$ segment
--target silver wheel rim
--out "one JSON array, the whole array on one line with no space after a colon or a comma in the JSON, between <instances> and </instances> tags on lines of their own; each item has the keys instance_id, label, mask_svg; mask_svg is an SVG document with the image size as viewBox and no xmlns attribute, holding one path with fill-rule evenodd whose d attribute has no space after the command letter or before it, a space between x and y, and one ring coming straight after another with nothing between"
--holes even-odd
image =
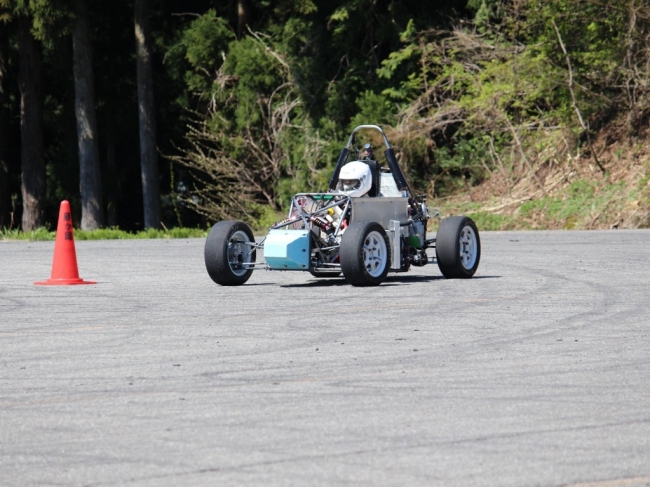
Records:
<instances>
[{"instance_id":1,"label":"silver wheel rim","mask_svg":"<svg viewBox=\"0 0 650 487\"><path fill-rule=\"evenodd\" d=\"M460 242L460 257L462 266L467 270L471 270L476 263L478 252L478 242L474 230L469 226L465 226L461 231L459 240Z\"/></svg>"},{"instance_id":2,"label":"silver wheel rim","mask_svg":"<svg viewBox=\"0 0 650 487\"><path fill-rule=\"evenodd\" d=\"M240 230L234 233L231 237L228 243L228 261L231 271L237 276L243 276L248 270L248 266L242 265L251 262L252 247L248 243L250 241L246 233Z\"/></svg>"},{"instance_id":3,"label":"silver wheel rim","mask_svg":"<svg viewBox=\"0 0 650 487\"><path fill-rule=\"evenodd\" d=\"M365 237L363 247L363 254L364 266L370 276L375 277L379 277L383 272L387 263L387 247L384 239L380 233L376 231L372 231Z\"/></svg>"}]
</instances>

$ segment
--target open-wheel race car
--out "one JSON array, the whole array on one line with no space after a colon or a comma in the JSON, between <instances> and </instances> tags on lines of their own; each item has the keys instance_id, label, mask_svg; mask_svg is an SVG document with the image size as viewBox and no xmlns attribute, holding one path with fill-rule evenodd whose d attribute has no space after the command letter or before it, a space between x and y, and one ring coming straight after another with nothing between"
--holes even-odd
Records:
<instances>
[{"instance_id":1,"label":"open-wheel race car","mask_svg":"<svg viewBox=\"0 0 650 487\"><path fill-rule=\"evenodd\" d=\"M220 221L213 226L206 240L204 254L207 271L213 281L221 285L240 285L245 283L255 269L309 272L317 278L339 277L342 273L346 281L355 286L380 285L390 272L407 272L412 267L436 263L445 278L471 278L479 265L481 247L478 229L469 217L455 216L442 219L435 237L427 240L427 222L433 216L440 218L437 212L430 214L425 195L413 195L398 164L394 151L381 127L374 125L361 125L353 130L347 144L341 151L329 184L329 191L321 193L300 193L293 196L287 218L272 225L266 237L257 243L250 227L242 221ZM388 167L381 168L369 143L357 149L356 133L364 128L378 131L385 145L384 154ZM256 262L256 250L263 250L264 261ZM435 249L435 256L428 256L427 249Z\"/></svg>"}]
</instances>

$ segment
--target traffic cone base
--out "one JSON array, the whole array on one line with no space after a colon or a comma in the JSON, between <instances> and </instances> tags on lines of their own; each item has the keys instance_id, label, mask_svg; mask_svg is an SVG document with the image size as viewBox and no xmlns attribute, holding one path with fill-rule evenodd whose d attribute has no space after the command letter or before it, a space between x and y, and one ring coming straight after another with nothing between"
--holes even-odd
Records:
<instances>
[{"instance_id":1,"label":"traffic cone base","mask_svg":"<svg viewBox=\"0 0 650 487\"><path fill-rule=\"evenodd\" d=\"M35 285L71 285L92 284L96 284L96 281L86 281L80 278L76 279L48 279L45 281L34 282Z\"/></svg>"},{"instance_id":2,"label":"traffic cone base","mask_svg":"<svg viewBox=\"0 0 650 487\"><path fill-rule=\"evenodd\" d=\"M85 281L79 277L74 243L73 228L69 201L63 200L61 204L56 236L53 262L52 266L51 277L45 281L34 282L35 285L67 285L96 284L96 281Z\"/></svg>"}]
</instances>

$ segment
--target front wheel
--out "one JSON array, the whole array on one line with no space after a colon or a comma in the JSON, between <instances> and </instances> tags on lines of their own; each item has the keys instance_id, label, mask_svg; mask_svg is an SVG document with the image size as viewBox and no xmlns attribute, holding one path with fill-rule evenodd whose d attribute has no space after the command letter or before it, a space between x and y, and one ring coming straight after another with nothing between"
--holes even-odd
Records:
<instances>
[{"instance_id":1,"label":"front wheel","mask_svg":"<svg viewBox=\"0 0 650 487\"><path fill-rule=\"evenodd\" d=\"M341 242L340 253L341 269L346 280L354 286L368 286L381 284L386 278L390 265L390 246L387 234L381 224L370 222L357 222L347 228Z\"/></svg>"},{"instance_id":2,"label":"front wheel","mask_svg":"<svg viewBox=\"0 0 650 487\"><path fill-rule=\"evenodd\" d=\"M255 262L256 256L254 236L249 226L243 222L235 221L220 221L214 225L210 231L205 243L204 254L206 269L213 281L221 285L229 286L244 284L250 277L253 271L250 265Z\"/></svg>"},{"instance_id":3,"label":"front wheel","mask_svg":"<svg viewBox=\"0 0 650 487\"><path fill-rule=\"evenodd\" d=\"M442 220L436 236L436 252L439 269L446 278L471 278L475 273L479 264L481 251L481 247L478 229L472 219L462 216L454 216Z\"/></svg>"}]
</instances>

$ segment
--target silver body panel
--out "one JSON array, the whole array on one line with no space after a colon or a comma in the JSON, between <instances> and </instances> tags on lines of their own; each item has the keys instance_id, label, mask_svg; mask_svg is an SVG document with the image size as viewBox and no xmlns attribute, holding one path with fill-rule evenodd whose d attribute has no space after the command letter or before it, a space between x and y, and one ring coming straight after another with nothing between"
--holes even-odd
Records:
<instances>
[{"instance_id":1,"label":"silver body panel","mask_svg":"<svg viewBox=\"0 0 650 487\"><path fill-rule=\"evenodd\" d=\"M398 189L394 179L392 173L386 173L382 172L380 175L380 190L381 196L388 197L402 197L401 193Z\"/></svg>"},{"instance_id":2,"label":"silver body panel","mask_svg":"<svg viewBox=\"0 0 650 487\"><path fill-rule=\"evenodd\" d=\"M365 198L352 198L352 204L351 223L358 222L376 222L382 225L383 229L390 229L390 220L396 220L403 224L408 224L408 198L404 197L387 197Z\"/></svg>"},{"instance_id":3,"label":"silver body panel","mask_svg":"<svg viewBox=\"0 0 650 487\"><path fill-rule=\"evenodd\" d=\"M390 242L391 254L391 270L400 270L401 264L401 228L399 220L391 220L390 225L387 232L389 237Z\"/></svg>"}]
</instances>

